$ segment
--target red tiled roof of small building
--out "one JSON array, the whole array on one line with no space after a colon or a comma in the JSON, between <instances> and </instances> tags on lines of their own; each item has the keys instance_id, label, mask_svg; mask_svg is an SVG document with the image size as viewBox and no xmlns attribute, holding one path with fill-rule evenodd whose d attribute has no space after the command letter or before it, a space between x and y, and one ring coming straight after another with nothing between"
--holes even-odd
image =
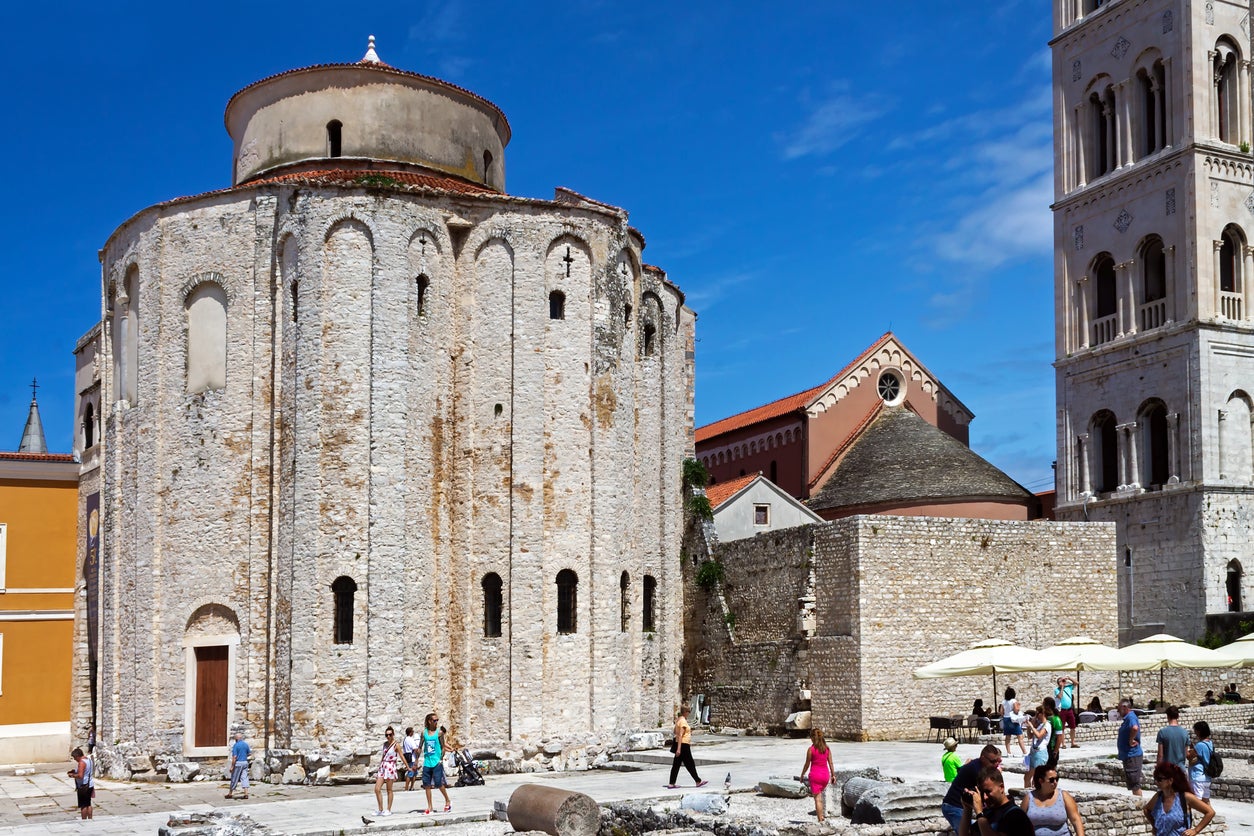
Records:
<instances>
[{"instance_id":1,"label":"red tiled roof of small building","mask_svg":"<svg viewBox=\"0 0 1254 836\"><path fill-rule=\"evenodd\" d=\"M19 461L46 462L75 462L73 454L35 453L0 451L0 460Z\"/></svg>"},{"instance_id":2,"label":"red tiled roof of small building","mask_svg":"<svg viewBox=\"0 0 1254 836\"><path fill-rule=\"evenodd\" d=\"M782 416L803 409L819 394L892 337L892 332L886 332L831 378L819 385L806 390L728 417L699 428L695 432L695 440L699 443L726 433L741 429L766 420Z\"/></svg>"},{"instance_id":3,"label":"red tiled roof of small building","mask_svg":"<svg viewBox=\"0 0 1254 836\"><path fill-rule=\"evenodd\" d=\"M754 473L725 482L711 485L706 488L706 495L709 500L712 509L716 509L762 474Z\"/></svg>"}]
</instances>

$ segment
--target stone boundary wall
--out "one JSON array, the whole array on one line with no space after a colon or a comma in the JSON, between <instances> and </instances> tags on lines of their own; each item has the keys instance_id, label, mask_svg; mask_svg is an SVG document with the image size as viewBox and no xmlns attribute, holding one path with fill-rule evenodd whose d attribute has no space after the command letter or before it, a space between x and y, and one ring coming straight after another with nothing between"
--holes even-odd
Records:
<instances>
[{"instance_id":1,"label":"stone boundary wall","mask_svg":"<svg viewBox=\"0 0 1254 836\"><path fill-rule=\"evenodd\" d=\"M1222 755L1225 749L1247 749L1254 752L1254 731L1245 731L1241 728L1254 721L1254 704L1233 704L1181 709L1180 725L1191 731L1193 723L1203 719L1211 726L1213 738ZM1076 742L1115 741L1121 721L1106 720L1077 725ZM1152 747L1157 731L1166 724L1165 712L1140 716L1140 724L1143 740ZM978 743L1000 745L1004 744L1004 735L999 734L979 735Z\"/></svg>"},{"instance_id":2,"label":"stone boundary wall","mask_svg":"<svg viewBox=\"0 0 1254 836\"><path fill-rule=\"evenodd\" d=\"M1057 768L1061 779L1093 782L1122 787L1125 783L1123 765L1118 759L1112 757L1095 761L1062 761ZM1220 777L1212 781L1211 792L1212 798L1247 803L1254 802L1254 779ZM1144 767L1142 787L1147 799L1154 786L1152 778L1154 764L1151 758L1147 758ZM1022 774L1022 767L1005 770Z\"/></svg>"}]
</instances>

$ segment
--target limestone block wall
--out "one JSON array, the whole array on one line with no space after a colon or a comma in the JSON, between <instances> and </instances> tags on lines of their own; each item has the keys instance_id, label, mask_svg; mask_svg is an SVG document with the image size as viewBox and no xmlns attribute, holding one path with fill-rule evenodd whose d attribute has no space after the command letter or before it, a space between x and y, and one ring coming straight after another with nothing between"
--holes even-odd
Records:
<instances>
[{"instance_id":1,"label":"limestone block wall","mask_svg":"<svg viewBox=\"0 0 1254 836\"><path fill-rule=\"evenodd\" d=\"M445 198L350 189L267 186L148 209L114 233L105 255L106 362L114 363L114 328L136 335L134 397L106 374L109 412L102 441L104 654L99 674L102 740L132 741L151 751L215 754L196 740L199 655L226 647L225 716L267 747L362 751L373 749L385 724L416 725L433 709L463 742L529 741L655 725L676 700L683 593L678 569L681 459L691 447L692 313L661 271L640 265L640 238L626 226L626 213L603 206L488 197L456 207L469 226L449 226ZM227 313L225 387L186 393L186 293L205 281L223 288ZM573 629L559 632L557 575L575 573ZM484 581L491 572L501 580L500 636L486 629ZM645 630L643 586L653 579L652 630ZM549 315L552 292L565 294L561 312ZM107 313L115 306L132 312L135 322Z\"/></svg>"},{"instance_id":2,"label":"limestone block wall","mask_svg":"<svg viewBox=\"0 0 1254 836\"><path fill-rule=\"evenodd\" d=\"M911 670L993 636L1038 649L1066 636L1081 634L1109 644L1116 639L1114 530L1110 525L871 516L860 516L815 527L814 551L819 636L848 636L860 649L856 665L860 686L861 729L841 729L848 737L922 737L929 715L967 714L975 697L992 698L991 676L914 681ZM825 702L824 691L844 688L850 670L817 658L811 672L815 724L836 727L846 706ZM1024 694L1045 694L1052 674L1015 675L1016 688ZM832 605L839 601L857 600L855 617L851 620ZM1058 590L1084 591L1066 597L1065 610L1057 602Z\"/></svg>"}]
</instances>

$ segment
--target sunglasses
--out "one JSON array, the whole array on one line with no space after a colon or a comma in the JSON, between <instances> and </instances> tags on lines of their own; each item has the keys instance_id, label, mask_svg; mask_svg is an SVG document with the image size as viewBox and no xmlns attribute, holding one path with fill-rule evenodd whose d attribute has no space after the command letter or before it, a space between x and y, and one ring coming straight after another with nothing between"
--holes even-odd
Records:
<instances>
[{"instance_id":1,"label":"sunglasses","mask_svg":"<svg viewBox=\"0 0 1254 836\"><path fill-rule=\"evenodd\" d=\"M1052 777L1047 777L1042 779L1042 783L1048 783L1057 784L1059 779L1056 775Z\"/></svg>"}]
</instances>

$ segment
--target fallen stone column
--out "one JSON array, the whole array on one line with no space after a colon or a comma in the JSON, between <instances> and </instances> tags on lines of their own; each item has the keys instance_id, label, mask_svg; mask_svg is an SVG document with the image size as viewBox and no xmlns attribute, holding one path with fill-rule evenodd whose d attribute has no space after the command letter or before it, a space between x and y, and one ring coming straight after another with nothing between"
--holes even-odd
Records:
<instances>
[{"instance_id":1,"label":"fallen stone column","mask_svg":"<svg viewBox=\"0 0 1254 836\"><path fill-rule=\"evenodd\" d=\"M518 787L511 795L507 809L508 820L515 832L530 831L542 831L553 836L595 836L600 826L600 811L595 801L587 795L554 787L531 784L525 784Z\"/></svg>"},{"instance_id":2,"label":"fallen stone column","mask_svg":"<svg viewBox=\"0 0 1254 836\"><path fill-rule=\"evenodd\" d=\"M842 796L843 806L850 811L851 822L855 824L881 824L933 817L939 815L940 805L949 785L942 781L905 784L875 781L862 778L851 778L844 786Z\"/></svg>"}]
</instances>

